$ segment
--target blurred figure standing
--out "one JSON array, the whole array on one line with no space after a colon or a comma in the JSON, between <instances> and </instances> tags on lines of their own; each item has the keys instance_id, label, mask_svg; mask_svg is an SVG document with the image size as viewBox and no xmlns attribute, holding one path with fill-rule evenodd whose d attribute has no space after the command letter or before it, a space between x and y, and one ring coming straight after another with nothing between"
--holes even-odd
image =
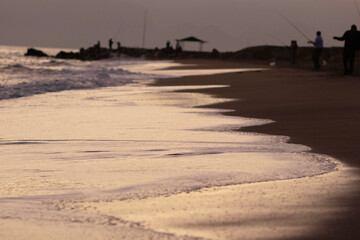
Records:
<instances>
[{"instance_id":1,"label":"blurred figure standing","mask_svg":"<svg viewBox=\"0 0 360 240\"><path fill-rule=\"evenodd\" d=\"M317 31L315 40L314 41L310 41L307 43L313 44L314 48L315 48L313 54L312 58L314 63L314 69L315 71L319 71L320 69L320 57L323 50L323 40L320 31Z\"/></svg>"},{"instance_id":2,"label":"blurred figure standing","mask_svg":"<svg viewBox=\"0 0 360 240\"><path fill-rule=\"evenodd\" d=\"M113 41L110 37L109 42L109 49L111 52L112 49Z\"/></svg>"},{"instance_id":3,"label":"blurred figure standing","mask_svg":"<svg viewBox=\"0 0 360 240\"><path fill-rule=\"evenodd\" d=\"M343 53L344 74L345 75L352 75L353 73L353 68L356 54L356 50L359 48L360 44L360 40L359 31L357 31L357 29L356 25L352 25L350 30L346 31L343 35L342 37L333 37L333 39L340 41L345 41Z\"/></svg>"},{"instance_id":4,"label":"blurred figure standing","mask_svg":"<svg viewBox=\"0 0 360 240\"><path fill-rule=\"evenodd\" d=\"M290 49L290 59L291 65L295 65L296 63L296 58L298 47L297 42L296 40L292 40L291 42Z\"/></svg>"}]
</instances>

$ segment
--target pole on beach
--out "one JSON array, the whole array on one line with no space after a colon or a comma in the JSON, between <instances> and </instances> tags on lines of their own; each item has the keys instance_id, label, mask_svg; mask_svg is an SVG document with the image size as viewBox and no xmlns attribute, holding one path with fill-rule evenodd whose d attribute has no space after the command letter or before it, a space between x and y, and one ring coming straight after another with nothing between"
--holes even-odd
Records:
<instances>
[{"instance_id":1,"label":"pole on beach","mask_svg":"<svg viewBox=\"0 0 360 240\"><path fill-rule=\"evenodd\" d=\"M145 48L146 32L147 18L147 10L145 10L144 21L143 35L142 44L142 48Z\"/></svg>"},{"instance_id":2,"label":"pole on beach","mask_svg":"<svg viewBox=\"0 0 360 240\"><path fill-rule=\"evenodd\" d=\"M296 26L296 25L283 15L280 12L276 11L281 18L282 18L288 23L295 29L307 40L311 42L311 41L303 31L301 31L301 29Z\"/></svg>"}]
</instances>

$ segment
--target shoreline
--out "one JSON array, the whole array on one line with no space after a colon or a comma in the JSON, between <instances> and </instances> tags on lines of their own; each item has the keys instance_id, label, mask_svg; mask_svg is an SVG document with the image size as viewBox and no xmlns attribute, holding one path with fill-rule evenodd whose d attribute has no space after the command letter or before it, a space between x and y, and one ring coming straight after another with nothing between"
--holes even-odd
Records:
<instances>
[{"instance_id":1,"label":"shoreline","mask_svg":"<svg viewBox=\"0 0 360 240\"><path fill-rule=\"evenodd\" d=\"M360 103L356 101L360 95L360 81L355 77L348 77L327 72L316 72L304 70L285 68L269 68L265 71L240 72L200 76L190 76L168 79L159 79L151 85L160 86L223 85L228 85L228 88L216 88L193 90L186 90L182 92L194 92L207 94L217 98L234 99L233 101L198 107L205 108L214 108L231 110L224 115L270 120L275 122L258 126L245 127L238 130L245 132L254 132L291 137L289 143L301 144L311 147L311 152L330 155L347 163L354 167L360 167L360 149L356 144L356 140L360 138L360 113L355 111L360 108ZM243 67L247 68L254 67L264 68L267 66L233 62L223 62L208 60L203 61L193 60L189 61L179 61L180 63L189 64L197 62L199 66L189 66L193 68L209 69L214 68L238 68ZM347 142L339 141L333 138L328 138L329 134L333 137L338 137ZM185 66L177 69L185 69L190 68ZM310 140L320 133L317 139ZM313 132L316 128L319 132Z\"/></svg>"},{"instance_id":2,"label":"shoreline","mask_svg":"<svg viewBox=\"0 0 360 240\"><path fill-rule=\"evenodd\" d=\"M355 77L346 77L327 72L315 72L296 69L277 68L266 71L222 74L207 76L185 77L173 79L158 79L153 85L160 86L223 85L228 85L228 88L206 89L189 91L192 92L203 93L219 98L235 99L234 101L200 107L232 110L221 114L233 116L275 120L273 123L257 126L245 127L238 130L240 131L251 132L290 137L289 143L302 144L310 147L312 153L325 154L333 157L345 164L356 177L349 182L355 186L359 185L360 148L358 148L357 141L360 137L360 115L357 111L360 107L357 98L360 94L360 81ZM338 204L350 210L328 221L325 228L329 229L330 235L320 231L306 237L306 239L357 239L360 235L360 222L358 218L360 211L358 204L360 197L359 191L353 191L348 195L337 196ZM193 61L178 61L184 64L197 63L199 68L212 69L210 68L241 67L241 63L222 62L207 60L203 61L197 60ZM250 67L246 63L243 67Z\"/></svg>"}]
</instances>

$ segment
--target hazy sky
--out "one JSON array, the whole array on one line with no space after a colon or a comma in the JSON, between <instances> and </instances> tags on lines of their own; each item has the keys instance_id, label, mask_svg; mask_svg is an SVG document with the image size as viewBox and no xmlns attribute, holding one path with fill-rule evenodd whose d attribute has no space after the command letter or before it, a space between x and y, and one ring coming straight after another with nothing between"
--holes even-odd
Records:
<instances>
[{"instance_id":1,"label":"hazy sky","mask_svg":"<svg viewBox=\"0 0 360 240\"><path fill-rule=\"evenodd\" d=\"M317 30L322 31L326 46L337 46L343 44L331 39L335 35L341 35L353 24L360 25L360 16L357 11L355 0L0 0L0 45L36 46L70 48L77 48L91 46L99 40L105 45L110 37L126 46L142 46L144 14L147 9L147 26L145 47L163 47L168 39L172 42L176 39L193 35L208 41L204 49L209 50L216 48L222 51L229 50L237 50L249 46L269 44L280 45L287 44L293 39L298 41L299 45L306 45L306 39L284 20L279 16L278 12L284 15L300 28L309 38L313 39Z\"/></svg>"}]
</instances>

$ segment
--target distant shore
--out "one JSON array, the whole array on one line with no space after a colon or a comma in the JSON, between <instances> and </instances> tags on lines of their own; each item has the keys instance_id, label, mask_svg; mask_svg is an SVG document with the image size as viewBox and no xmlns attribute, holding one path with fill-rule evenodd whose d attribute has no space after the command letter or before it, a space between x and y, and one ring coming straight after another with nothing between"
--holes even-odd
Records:
<instances>
[{"instance_id":1,"label":"distant shore","mask_svg":"<svg viewBox=\"0 0 360 240\"><path fill-rule=\"evenodd\" d=\"M155 86L184 85L230 85L226 88L194 90L194 92L209 94L220 98L235 99L234 101L212 105L207 107L234 110L224 114L228 115L275 120L275 122L267 125L248 127L239 130L277 135L289 136L291 143L303 144L312 148L312 152L329 155L341 161L351 169L359 177L360 157L360 149L359 145L360 133L360 103L359 99L360 93L360 81L358 77L348 77L327 72L317 72L286 68L276 68L265 71L238 73L231 73L208 76L185 77L174 79L161 79L156 82ZM360 200L360 191L355 191L349 196L340 196L338 200L344 209L348 209L351 214L345 214L328 222L328 232L319 232L308 238L313 239L358 239L360 235L360 208L358 204ZM246 64L222 61L204 60L181 60L180 63L187 64L196 64L195 68L248 67L252 64ZM357 179L353 186L360 186Z\"/></svg>"},{"instance_id":2,"label":"distant shore","mask_svg":"<svg viewBox=\"0 0 360 240\"><path fill-rule=\"evenodd\" d=\"M87 48L82 48L77 51L61 51L54 56L50 56L46 53L34 48L29 48L25 56L52 57L62 59L75 59L87 61L106 59L115 57L136 58L141 58L151 60L190 60L201 59L216 60L238 62L251 62L254 64L261 64L284 67L290 67L300 69L309 69L313 68L313 62L312 57L313 51L313 47L299 47L296 56L296 64L290 64L290 50L288 46L261 45L249 47L235 51L221 52L216 49L209 51L178 51L170 47L149 49L143 48L138 48L122 46L116 49L110 49L96 44ZM343 64L342 63L342 47L325 47L320 57L322 70L326 71L342 73ZM360 74L359 69L355 68L355 75ZM360 60L356 60L355 66L360 65Z\"/></svg>"}]
</instances>

